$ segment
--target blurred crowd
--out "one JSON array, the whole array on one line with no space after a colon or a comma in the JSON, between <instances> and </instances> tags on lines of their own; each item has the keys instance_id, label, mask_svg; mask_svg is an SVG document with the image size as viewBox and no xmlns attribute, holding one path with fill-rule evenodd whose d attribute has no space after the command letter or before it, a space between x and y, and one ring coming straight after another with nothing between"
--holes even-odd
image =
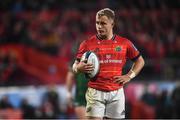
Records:
<instances>
[{"instance_id":1,"label":"blurred crowd","mask_svg":"<svg viewBox=\"0 0 180 120\"><path fill-rule=\"evenodd\" d=\"M68 117L68 113L69 115L68 109L63 109L62 105L60 105L60 101L61 101L59 93L56 90L56 88L51 86L51 87L48 86L41 96L41 94L39 94L40 100L40 104L38 105L33 105L32 102L34 98L29 99L29 98L21 96L20 98L16 97L13 98L13 101L17 101L17 98L20 99L18 105L16 105L9 99L14 96L11 95L9 95L7 94L1 95L0 104L0 118L3 119L41 119L45 119L70 118L70 115ZM38 90L36 89L32 89L32 91L35 90ZM27 93L28 95L28 91L26 91ZM20 94L16 94L17 96ZM72 114L73 116L73 113L70 113ZM37 92L39 91L35 91ZM5 111L7 112L4 112Z\"/></svg>"},{"instance_id":2,"label":"blurred crowd","mask_svg":"<svg viewBox=\"0 0 180 120\"><path fill-rule=\"evenodd\" d=\"M30 0L9 0L5 1L1 1L1 8L0 13L1 17L0 22L0 43L24 43L31 46L40 48L49 53L57 55L57 54L62 55L65 50L63 49L72 49L75 44L80 41L95 33L95 15L97 10L103 7L111 7L115 10L117 18L117 22L116 27L117 34L127 37L134 42L142 52L145 57L153 59L158 58L165 58L170 57L175 58L179 58L179 50L180 46L179 39L179 20L179 4L178 0L174 0L170 2L167 0L162 1L158 0L129 0L125 1L121 0L117 1L103 0L94 1L90 0L83 1L85 0L69 0L65 1L51 0ZM69 57L72 55L68 53ZM71 53L72 51L68 51Z\"/></svg>"},{"instance_id":3,"label":"blurred crowd","mask_svg":"<svg viewBox=\"0 0 180 120\"><path fill-rule=\"evenodd\" d=\"M126 96L126 102L127 118L131 118L142 119L140 118L153 119L175 119L180 118L179 113L179 108L180 92L180 88L179 83L176 83L175 87L170 91L166 89L165 89L161 91L157 90L155 91L152 89L148 89L148 85L149 86L153 87L149 84L144 84L145 86L143 93L139 97L139 99L130 99L131 97ZM134 91L130 91L128 92L132 92ZM136 89L139 87L135 88ZM133 95L132 93L131 95Z\"/></svg>"},{"instance_id":4,"label":"blurred crowd","mask_svg":"<svg viewBox=\"0 0 180 120\"><path fill-rule=\"evenodd\" d=\"M0 8L0 45L12 43L13 44L24 44L51 55L65 57L69 60L73 60L77 47L81 41L96 33L95 28L95 17L96 11L100 9L100 8L109 7L115 10L117 20L115 29L116 33L133 41L147 61L147 66L144 70L144 74L149 77L156 76L153 78L174 79L180 76L179 63L178 61L180 57L180 44L179 23L180 19L179 8L179 0L174 0L170 1L166 0L161 1L159 0L120 0L116 1L106 0L97 0L99 1L91 0L68 0L64 1L52 0L8 0L4 1L1 1ZM153 75L148 76L150 71Z\"/></svg>"}]
</instances>

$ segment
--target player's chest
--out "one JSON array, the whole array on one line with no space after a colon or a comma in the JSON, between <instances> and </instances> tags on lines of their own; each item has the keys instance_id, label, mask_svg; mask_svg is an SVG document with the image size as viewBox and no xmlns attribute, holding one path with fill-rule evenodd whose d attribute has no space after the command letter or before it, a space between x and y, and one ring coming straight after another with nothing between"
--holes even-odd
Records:
<instances>
[{"instance_id":1,"label":"player's chest","mask_svg":"<svg viewBox=\"0 0 180 120\"><path fill-rule=\"evenodd\" d=\"M95 52L99 57L101 59L110 59L115 58L117 59L121 58L125 58L126 56L127 50L127 46L123 44L119 43L109 42L105 42L103 43L99 43L93 44L88 46L88 49Z\"/></svg>"}]
</instances>

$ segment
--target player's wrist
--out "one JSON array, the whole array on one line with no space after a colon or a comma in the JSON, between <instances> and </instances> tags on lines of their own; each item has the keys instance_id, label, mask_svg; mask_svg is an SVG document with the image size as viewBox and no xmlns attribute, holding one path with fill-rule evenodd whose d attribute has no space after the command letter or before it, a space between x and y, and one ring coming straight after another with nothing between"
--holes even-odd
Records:
<instances>
[{"instance_id":1,"label":"player's wrist","mask_svg":"<svg viewBox=\"0 0 180 120\"><path fill-rule=\"evenodd\" d=\"M131 71L126 75L131 79L133 79L136 75L136 74L133 70L129 70Z\"/></svg>"},{"instance_id":2,"label":"player's wrist","mask_svg":"<svg viewBox=\"0 0 180 120\"><path fill-rule=\"evenodd\" d=\"M69 91L67 91L67 98L71 98L72 96L71 92Z\"/></svg>"}]
</instances>

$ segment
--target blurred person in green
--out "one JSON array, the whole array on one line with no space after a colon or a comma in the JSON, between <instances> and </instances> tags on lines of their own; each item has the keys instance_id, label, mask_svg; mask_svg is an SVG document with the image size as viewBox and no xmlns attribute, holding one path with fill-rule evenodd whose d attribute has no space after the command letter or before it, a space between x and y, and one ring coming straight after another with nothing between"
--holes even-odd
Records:
<instances>
[{"instance_id":1,"label":"blurred person in green","mask_svg":"<svg viewBox=\"0 0 180 120\"><path fill-rule=\"evenodd\" d=\"M73 108L74 106L75 112L75 113L78 119L83 119L87 118L85 116L86 107L85 109L86 103L85 95L87 88L87 82L88 82L87 78L86 78L84 73L80 73L74 74L72 70L69 70L67 74L66 83L66 87L68 91L68 97L67 95L68 101L67 99L68 105L68 107ZM75 96L72 95L72 89L75 82L76 86L75 91Z\"/></svg>"}]
</instances>

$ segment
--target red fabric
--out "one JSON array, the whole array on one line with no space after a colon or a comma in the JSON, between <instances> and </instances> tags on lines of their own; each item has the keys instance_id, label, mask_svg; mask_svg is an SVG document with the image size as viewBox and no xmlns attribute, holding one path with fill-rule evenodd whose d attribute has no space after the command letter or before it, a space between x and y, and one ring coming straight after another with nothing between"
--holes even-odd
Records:
<instances>
[{"instance_id":1,"label":"red fabric","mask_svg":"<svg viewBox=\"0 0 180 120\"><path fill-rule=\"evenodd\" d=\"M155 108L146 104L141 101L135 101L137 102L133 102L132 107L132 109L130 117L132 119L155 119Z\"/></svg>"},{"instance_id":2,"label":"red fabric","mask_svg":"<svg viewBox=\"0 0 180 120\"><path fill-rule=\"evenodd\" d=\"M0 78L1 76L1 80L5 81L8 80L9 77L13 71L13 66L11 64L2 72Z\"/></svg>"},{"instance_id":3,"label":"red fabric","mask_svg":"<svg viewBox=\"0 0 180 120\"><path fill-rule=\"evenodd\" d=\"M1 46L0 49L2 49L6 52L9 51L13 51L16 55L17 61L17 65L26 73L36 78L41 81L42 84L46 84L57 83L59 84L64 83L64 79L65 81L68 66L68 62L66 58L57 57L53 57L46 54L38 51L34 49L30 48L26 46L20 45L4 45L6 46Z\"/></svg>"},{"instance_id":4,"label":"red fabric","mask_svg":"<svg viewBox=\"0 0 180 120\"><path fill-rule=\"evenodd\" d=\"M119 88L123 86L120 84L114 83L113 77L121 75L122 73L123 66L125 65L127 57L128 59L132 59L136 57L139 53L139 52L130 41L126 39L116 35L114 40L100 40L94 35L93 37L85 41L83 41L79 48L77 55L77 58L81 58L82 54L87 51L94 51L97 55L99 57L100 63L100 71L95 80L89 81L88 86L96 89L106 91L110 91L119 89Z\"/></svg>"},{"instance_id":5,"label":"red fabric","mask_svg":"<svg viewBox=\"0 0 180 120\"><path fill-rule=\"evenodd\" d=\"M22 120L22 111L15 109L3 109L5 110L0 110L0 117L1 119L14 120L14 119L18 120Z\"/></svg>"}]
</instances>

